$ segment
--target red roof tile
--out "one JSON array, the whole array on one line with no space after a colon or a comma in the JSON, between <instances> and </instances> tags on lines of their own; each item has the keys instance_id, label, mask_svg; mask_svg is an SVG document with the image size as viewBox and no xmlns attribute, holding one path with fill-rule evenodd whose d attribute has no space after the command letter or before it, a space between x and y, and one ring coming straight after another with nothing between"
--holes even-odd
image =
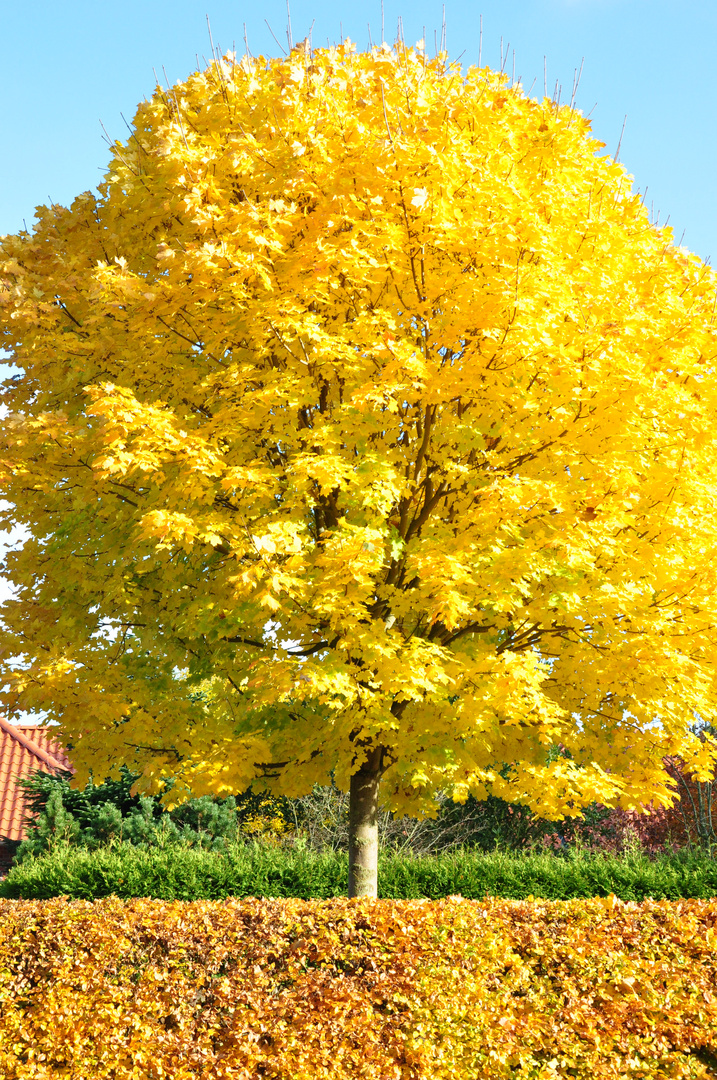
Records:
<instances>
[{"instance_id":1,"label":"red roof tile","mask_svg":"<svg viewBox=\"0 0 717 1080\"><path fill-rule=\"evenodd\" d=\"M22 825L25 810L21 790L17 782L19 778L26 778L38 769L47 772L54 772L61 769L72 771L72 766L64 750L52 734L53 728L28 725L13 725L0 716L0 836L15 840L23 839L25 834Z\"/></svg>"}]
</instances>

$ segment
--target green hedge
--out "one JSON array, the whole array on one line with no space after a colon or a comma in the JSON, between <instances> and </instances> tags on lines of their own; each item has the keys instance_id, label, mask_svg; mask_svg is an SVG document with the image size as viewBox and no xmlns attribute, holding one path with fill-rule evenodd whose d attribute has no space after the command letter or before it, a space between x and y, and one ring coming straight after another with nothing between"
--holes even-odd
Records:
<instances>
[{"instance_id":1,"label":"green hedge","mask_svg":"<svg viewBox=\"0 0 717 1080\"><path fill-rule=\"evenodd\" d=\"M347 856L298 848L279 849L260 844L234 845L223 853L173 845L160 849L143 849L124 844L114 844L91 851L58 844L48 855L28 858L12 868L0 885L0 897L33 899L57 896L92 899L109 895L166 899L221 899L231 896L322 898L347 895ZM624 900L697 898L708 899L717 896L717 861L697 852L661 856L653 860L639 853L620 857L574 852L565 857L548 854L479 853L471 851L451 851L432 857L407 857L388 852L381 856L379 866L379 896L387 898L439 898L454 894L477 900L487 895L516 899L528 898L563 899L615 895Z\"/></svg>"}]
</instances>

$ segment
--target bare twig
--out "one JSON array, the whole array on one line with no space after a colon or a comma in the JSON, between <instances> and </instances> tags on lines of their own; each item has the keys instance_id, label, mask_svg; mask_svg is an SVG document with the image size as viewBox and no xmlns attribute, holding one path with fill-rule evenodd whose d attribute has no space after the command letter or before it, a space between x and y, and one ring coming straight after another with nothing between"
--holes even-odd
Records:
<instances>
[{"instance_id":1,"label":"bare twig","mask_svg":"<svg viewBox=\"0 0 717 1080\"><path fill-rule=\"evenodd\" d=\"M620 150L626 124L627 114L625 114L624 118L620 137L616 151L614 157L614 161L617 162L619 157Z\"/></svg>"},{"instance_id":2,"label":"bare twig","mask_svg":"<svg viewBox=\"0 0 717 1080\"><path fill-rule=\"evenodd\" d=\"M283 53L287 55L286 51L277 38L272 29L268 21L265 18L265 22L274 40Z\"/></svg>"},{"instance_id":3,"label":"bare twig","mask_svg":"<svg viewBox=\"0 0 717 1080\"><path fill-rule=\"evenodd\" d=\"M386 127L390 143L394 148L394 142L390 128L386 107L384 92L383 81L381 78L379 81L381 91L382 105L385 122Z\"/></svg>"}]
</instances>

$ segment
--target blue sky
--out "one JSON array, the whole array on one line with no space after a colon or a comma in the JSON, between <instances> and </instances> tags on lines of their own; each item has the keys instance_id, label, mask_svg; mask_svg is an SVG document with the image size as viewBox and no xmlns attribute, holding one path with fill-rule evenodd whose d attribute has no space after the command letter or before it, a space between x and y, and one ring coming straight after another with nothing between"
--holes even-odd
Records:
<instances>
[{"instance_id":1,"label":"blue sky","mask_svg":"<svg viewBox=\"0 0 717 1080\"><path fill-rule=\"evenodd\" d=\"M576 104L593 118L594 132L614 152L627 113L620 157L662 222L669 216L676 239L705 259L717 257L717 142L715 138L716 85L713 75L717 37L717 4L711 0L450 0L446 3L447 51L466 65L478 63L481 13L483 17L482 62L499 68L502 37L507 70L521 77L525 90L543 96L545 56L549 94L559 82L563 99L570 98L575 70L585 61ZM279 50L264 20L285 45L287 17L285 0L257 0L252 4L229 0L73 0L27 0L22 4L5 4L0 26L4 48L0 84L0 144L4 161L0 174L0 234L15 231L32 221L35 205L51 200L63 203L98 183L109 156L100 121L112 138L121 137L138 101L153 91L154 70L173 81L187 76L210 52L206 15L210 21L215 45L244 51L244 27L253 53L275 56ZM362 48L381 35L381 1L292 0L291 17L295 41L305 37L311 26L314 46L348 36ZM416 0L408 5L385 0L385 38L393 41L400 14L408 44L425 34L429 48L441 32L442 4L433 0Z\"/></svg>"}]
</instances>

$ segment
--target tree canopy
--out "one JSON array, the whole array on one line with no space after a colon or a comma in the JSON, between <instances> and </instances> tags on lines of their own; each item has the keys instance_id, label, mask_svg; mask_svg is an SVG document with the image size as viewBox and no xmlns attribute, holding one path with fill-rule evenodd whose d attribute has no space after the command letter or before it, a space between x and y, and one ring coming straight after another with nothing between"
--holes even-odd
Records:
<instances>
[{"instance_id":1,"label":"tree canopy","mask_svg":"<svg viewBox=\"0 0 717 1080\"><path fill-rule=\"evenodd\" d=\"M81 782L124 761L152 791L171 774L176 792L234 793L263 778L277 794L298 795L333 777L342 789L362 769L381 782L382 798L400 813L429 811L435 791L505 797L554 820L594 801L625 807L672 801L662 757L676 753L707 777L715 754L689 731L690 722L714 717L717 624L715 274L649 218L623 167L604 154L578 110L530 98L503 75L396 45L359 53L348 43L321 51L299 46L286 59L224 58L139 106L127 142L114 144L109 170L97 193L39 209L33 231L3 238L0 248L0 342L19 371L6 385L1 455L7 524L26 526L29 538L5 563L18 592L3 608L4 697L10 708L43 710L60 722Z\"/></svg>"}]
</instances>

